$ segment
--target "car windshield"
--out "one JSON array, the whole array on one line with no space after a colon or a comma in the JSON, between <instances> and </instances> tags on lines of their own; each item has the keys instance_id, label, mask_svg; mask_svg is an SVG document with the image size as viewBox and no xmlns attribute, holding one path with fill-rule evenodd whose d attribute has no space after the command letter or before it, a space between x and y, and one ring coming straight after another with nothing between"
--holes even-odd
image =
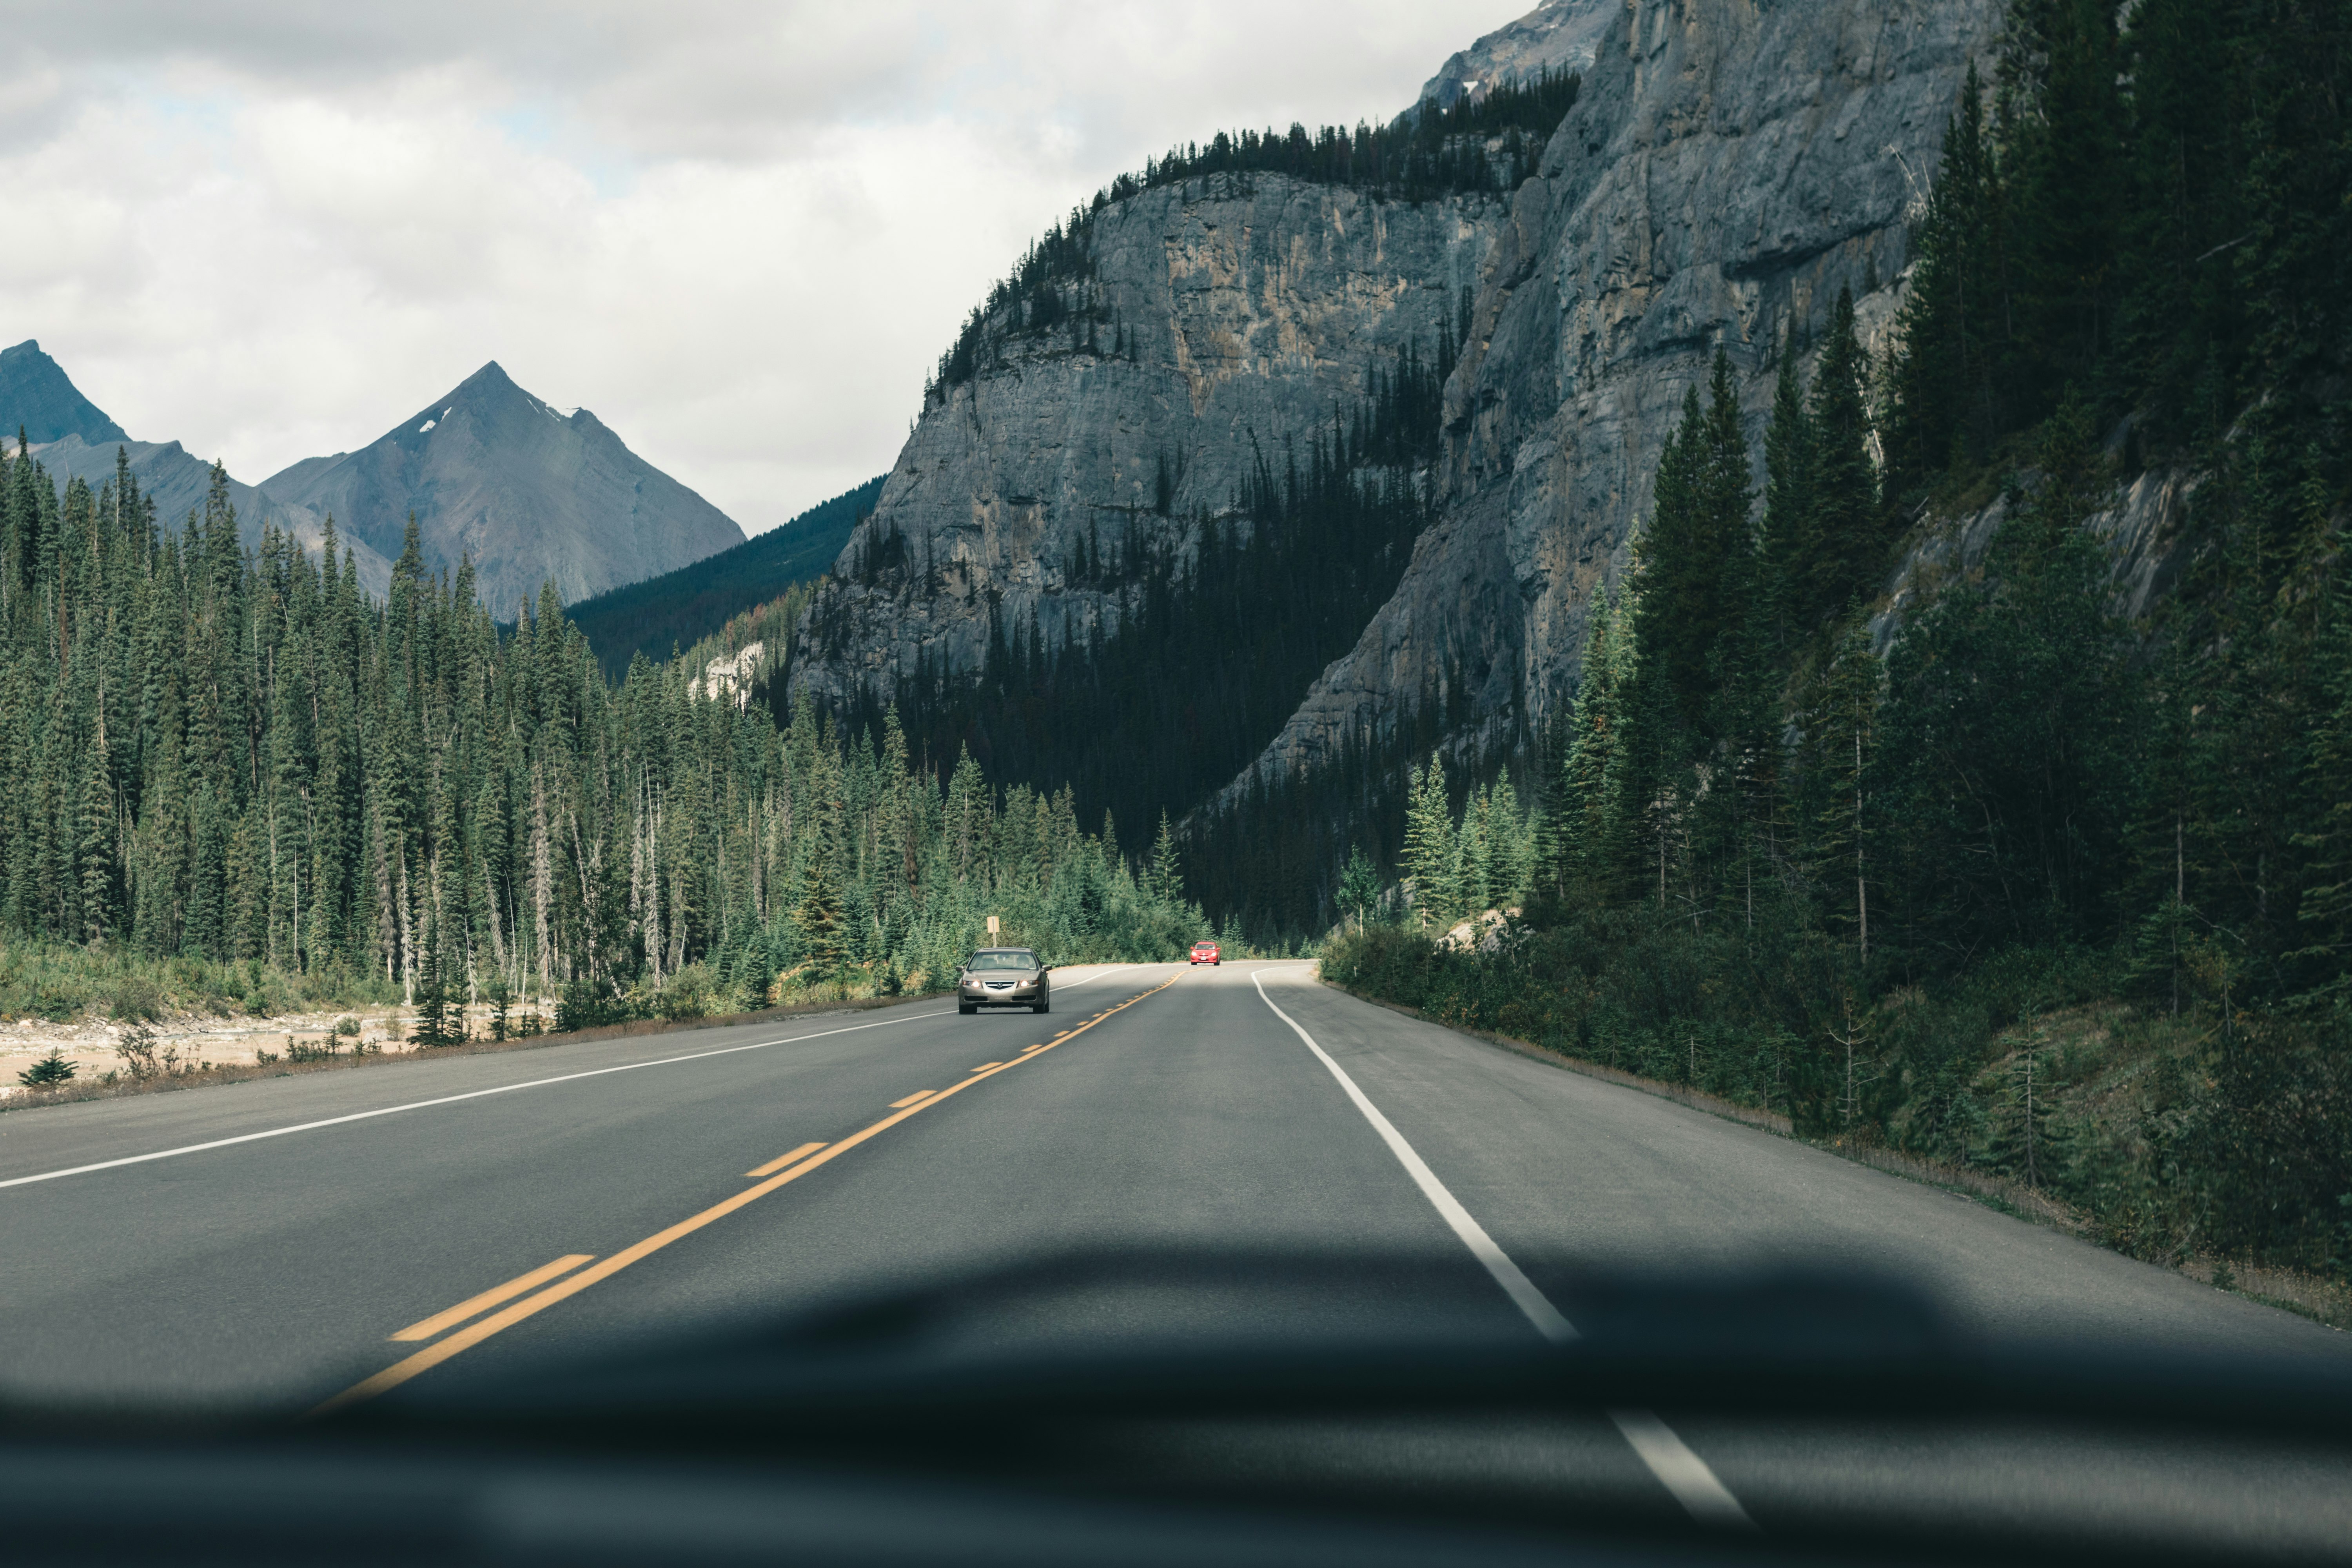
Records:
<instances>
[{"instance_id":1,"label":"car windshield","mask_svg":"<svg viewBox=\"0 0 2352 1568\"><path fill-rule=\"evenodd\" d=\"M108 181L125 234L182 230L193 186L246 242L139 249L142 296L178 300L168 334L123 330L115 247L40 246L48 288L13 287L0 363L0 1486L13 1561L149 1562L174 1554L73 1538L136 1504L194 1521L247 1515L226 1466L68 1477L88 1418L279 1447L276 1501L383 1538L180 1551L227 1560L485 1556L415 1532L401 1496L314 1489L310 1445L429 1448L483 1531L548 1529L509 1556L712 1561L761 1517L790 1518L816 1561L921 1561L856 1530L924 1526L966 1561L1428 1562L1413 1533L1257 1551L931 1523L930 1497L703 1510L692 1542L638 1531L593 1479L468 1488L533 1444L775 1480L774 1455L1055 1493L1310 1505L1319 1517L1673 1531L1858 1562L1888 1542L1962 1556L2352 1557L2352 0L1496 0L1480 5L1210 3L1172 49L1144 4L924 5L922 27L741 26L730 5L634 8L542 60L518 26L309 29L298 66L248 30L114 0L135 31L32 3L7 17L73 112L14 118L13 209L39 217L149 105L158 51L238 75L236 137L173 137L173 179ZM420 141L513 198L416 202L393 153ZM1054 138L1049 205L1026 125L1108 123L1120 133ZM313 75L367 106L318 143ZM988 92L937 92L934 61L984 58Z\"/></svg>"}]
</instances>

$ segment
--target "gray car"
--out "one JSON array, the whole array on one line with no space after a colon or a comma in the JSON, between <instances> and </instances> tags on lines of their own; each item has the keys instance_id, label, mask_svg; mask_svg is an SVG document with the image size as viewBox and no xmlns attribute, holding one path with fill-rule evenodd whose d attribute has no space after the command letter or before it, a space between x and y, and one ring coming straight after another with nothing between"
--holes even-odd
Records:
<instances>
[{"instance_id":1,"label":"gray car","mask_svg":"<svg viewBox=\"0 0 2352 1568\"><path fill-rule=\"evenodd\" d=\"M982 1006L1025 1006L1039 1014L1050 1013L1050 972L1032 950L1013 948L977 950L962 967L958 988L959 1013L971 1016Z\"/></svg>"}]
</instances>

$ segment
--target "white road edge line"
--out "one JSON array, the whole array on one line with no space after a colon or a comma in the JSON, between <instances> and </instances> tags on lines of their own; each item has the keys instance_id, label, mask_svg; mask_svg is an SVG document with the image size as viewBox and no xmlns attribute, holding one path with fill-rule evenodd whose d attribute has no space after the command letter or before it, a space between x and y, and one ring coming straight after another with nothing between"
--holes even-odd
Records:
<instances>
[{"instance_id":1,"label":"white road edge line","mask_svg":"<svg viewBox=\"0 0 2352 1568\"><path fill-rule=\"evenodd\" d=\"M1334 1058L1264 991L1262 967L1251 975L1263 1002L1299 1037L1336 1079L1446 1223L1538 1331L1550 1342L1566 1343L1579 1338L1577 1331L1496 1243ZM1611 1419L1654 1475L1700 1524L1753 1530L1755 1524L1713 1471L1664 1422L1647 1410L1612 1410Z\"/></svg>"},{"instance_id":2,"label":"white road edge line","mask_svg":"<svg viewBox=\"0 0 2352 1568\"><path fill-rule=\"evenodd\" d=\"M1644 1463L1699 1524L1752 1531L1757 1527L1739 1503L1700 1457L1692 1450L1671 1427L1649 1410L1619 1409L1609 1412L1612 1420Z\"/></svg>"},{"instance_id":3,"label":"white road edge line","mask_svg":"<svg viewBox=\"0 0 2352 1568\"><path fill-rule=\"evenodd\" d=\"M1263 969L1253 973L1253 983L1265 1005L1296 1033L1333 1076L1454 1232L1544 1338L1557 1344L1577 1340L1577 1331L1486 1233L1347 1073L1293 1018L1272 1001L1263 987Z\"/></svg>"},{"instance_id":4,"label":"white road edge line","mask_svg":"<svg viewBox=\"0 0 2352 1568\"><path fill-rule=\"evenodd\" d=\"M131 1156L0 1180L0 1188L15 1187L172 1158L392 1115L647 1068L678 1064L945 1016L945 1011L931 1011L873 1023L563 1075L381 1108ZM1073 983L1064 989L1074 989L1121 971L1116 969Z\"/></svg>"}]
</instances>

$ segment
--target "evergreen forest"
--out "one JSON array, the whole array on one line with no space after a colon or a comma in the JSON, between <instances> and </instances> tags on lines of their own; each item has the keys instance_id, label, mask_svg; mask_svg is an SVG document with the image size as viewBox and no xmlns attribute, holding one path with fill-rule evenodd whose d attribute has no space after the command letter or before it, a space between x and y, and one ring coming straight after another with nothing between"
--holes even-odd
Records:
<instances>
[{"instance_id":1,"label":"evergreen forest","mask_svg":"<svg viewBox=\"0 0 2352 1568\"><path fill-rule=\"evenodd\" d=\"M1206 928L1183 897L1171 834L1148 865L1131 865L1076 819L1070 794L992 789L970 758L946 768L913 761L893 714L856 735L803 706L780 727L753 694L763 672L740 655L752 640L783 647L793 600L741 618L692 657L657 667L639 654L616 684L548 589L504 633L476 602L469 563L452 581L425 574L413 525L384 603L362 595L349 551L318 560L276 531L243 551L224 472L181 528L163 528L124 460L96 490L77 478L61 490L22 448L0 474L0 904L12 1006L63 1013L91 1004L134 1015L173 992L224 998L257 1012L289 1002L398 1001L413 1005L421 1044L457 1038L465 1004L488 1005L494 1029L523 997L560 999L559 1026L751 1008L796 995L873 994L938 984L998 914L1009 941L1033 942L1055 960L1165 953ZM92 955L80 969L43 960L63 950Z\"/></svg>"},{"instance_id":2,"label":"evergreen forest","mask_svg":"<svg viewBox=\"0 0 2352 1568\"><path fill-rule=\"evenodd\" d=\"M1557 723L1505 759L1412 747L1286 786L1206 830L1234 841L1195 867L1245 864L1293 823L1325 833L1302 882L1264 889L1256 921L1349 920L1325 972L1397 1000L1788 1115L1801 1132L1895 1148L2057 1193L2126 1249L2352 1270L2352 593L2346 374L2352 27L2341 5L2146 0L2124 13L2092 0L2014 0L1995 71L1969 80L1912 243L1916 269L1888 351L1866 354L1842 298L1809 354L1784 345L1758 479L1728 358L1685 402L1627 576L1595 610L1578 685ZM2134 620L2102 519L2138 483L2187 492L2163 589ZM1896 618L1881 597L1906 545L1993 507L2000 524L1979 561L1947 568ZM1526 911L1481 954L1432 940L1445 925L1494 904Z\"/></svg>"},{"instance_id":3,"label":"evergreen forest","mask_svg":"<svg viewBox=\"0 0 2352 1568\"><path fill-rule=\"evenodd\" d=\"M608 677L617 681L638 654L658 662L718 634L732 618L780 597L793 586L821 577L829 570L857 524L875 509L886 476L877 476L735 546L655 578L618 587L565 606L566 616L585 637Z\"/></svg>"}]
</instances>

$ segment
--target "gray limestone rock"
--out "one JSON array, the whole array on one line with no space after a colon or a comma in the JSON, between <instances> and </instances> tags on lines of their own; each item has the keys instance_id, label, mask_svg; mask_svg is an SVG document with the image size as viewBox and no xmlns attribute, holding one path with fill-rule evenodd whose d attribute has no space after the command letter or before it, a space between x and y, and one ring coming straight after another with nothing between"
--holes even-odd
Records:
<instances>
[{"instance_id":1,"label":"gray limestone rock","mask_svg":"<svg viewBox=\"0 0 2352 1568\"><path fill-rule=\"evenodd\" d=\"M2193 468L2171 467L2144 470L2118 486L2106 507L2084 520L2084 527L2100 543L2107 560L2110 612L2126 622L2137 622L2147 616L2159 596L2173 590L2190 563L2182 543L2190 504L2205 476ZM1874 652L1884 658L1900 637L1906 622L1948 584L1978 577L1997 534L2012 513L2010 497L2003 496L1975 510L1933 519L1916 532L1887 583L1869 626Z\"/></svg>"},{"instance_id":2,"label":"gray limestone rock","mask_svg":"<svg viewBox=\"0 0 2352 1568\"><path fill-rule=\"evenodd\" d=\"M1147 191L1109 206L1096 218L1095 281L1105 313L1089 353L1066 327L1011 340L974 377L931 401L887 479L873 516L853 537L812 616L808 653L795 668L794 686L835 702L858 689L880 695L922 655L932 670L972 670L984 656L992 599L1012 625L1034 616L1049 639L1108 624L1118 612L1112 587L1066 582L1066 568L1081 539L1117 560L1131 542L1187 553L1195 542L1190 517L1227 512L1260 453L1280 472L1284 441L1304 442L1360 400L1372 366L1393 367L1411 343L1426 362L1481 268L1505 205L1491 196L1386 204L1352 190L1260 174L1208 177ZM869 584L857 568L888 540L903 540L908 569ZM1155 505L1163 460L1174 489L1167 517Z\"/></svg>"},{"instance_id":3,"label":"gray limestone rock","mask_svg":"<svg viewBox=\"0 0 2352 1568\"><path fill-rule=\"evenodd\" d=\"M1090 528L1108 541L1130 527L1183 549L1182 528L1150 512L1156 460L1164 454L1180 475L1176 511L1228 505L1252 458L1359 395L1367 366L1434 333L1469 284L1476 302L1462 360L1446 389L1441 509L1393 597L1315 685L1254 767L1291 770L1330 757L1347 734L1390 725L1425 690L1465 682L1477 729L1542 718L1570 693L1591 596L1620 573L1680 403L1721 344L1736 364L1759 471L1779 345L1820 333L1842 286L1853 289L1865 337L1883 345L1895 310L1908 232L1971 59L1985 56L2000 21L2000 0L1564 0L1515 25L1555 40L1573 22L1605 19L1578 105L1549 142L1537 175L1509 196L1403 205L1265 176L1144 192L1101 213L1097 264L1107 300L1141 345L1132 363L1076 352L1066 342L1025 345L927 411L816 610L795 685L831 700L884 687L924 649L932 668L971 669L984 646L991 595L1055 639L1112 612L1103 589L1064 583L1062 564ZM912 568L896 583L859 584L856 564L890 534L903 536Z\"/></svg>"},{"instance_id":4,"label":"gray limestone rock","mask_svg":"<svg viewBox=\"0 0 2352 1568\"><path fill-rule=\"evenodd\" d=\"M1419 100L1449 109L1466 96L1474 98L1499 82L1530 79L1543 69L1584 71L1592 65L1600 38L1624 5L1624 0L1545 0L1533 12L1478 39L1467 48L1450 57L1421 90Z\"/></svg>"},{"instance_id":5,"label":"gray limestone rock","mask_svg":"<svg viewBox=\"0 0 2352 1568\"><path fill-rule=\"evenodd\" d=\"M1777 345L1821 331L1842 285L1855 290L1864 334L1882 342L1893 314L1910 215L1932 171L1969 61L1985 53L2000 20L1996 0L1823 0L1769 6L1743 0L1625 0L1601 41L1577 107L1559 128L1487 254L1471 334L1446 397L1445 505L1395 594L1349 654L1331 666L1255 766L1290 769L1328 757L1349 731L1384 723L1423 687L1460 675L1487 724L1500 723L1518 690L1537 721L1570 694L1595 589L1618 576L1685 389L1702 383L1718 343L1737 367L1759 477Z\"/></svg>"}]
</instances>

